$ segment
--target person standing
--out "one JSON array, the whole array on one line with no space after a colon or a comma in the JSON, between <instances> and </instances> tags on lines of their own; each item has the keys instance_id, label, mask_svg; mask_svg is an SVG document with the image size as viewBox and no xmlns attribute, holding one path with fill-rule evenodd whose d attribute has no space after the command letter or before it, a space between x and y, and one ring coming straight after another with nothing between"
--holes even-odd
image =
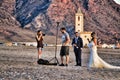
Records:
<instances>
[{"instance_id":1,"label":"person standing","mask_svg":"<svg viewBox=\"0 0 120 80\"><path fill-rule=\"evenodd\" d=\"M75 36L72 41L72 44L74 48L74 50L76 61L76 66L81 66L82 65L81 62L81 53L83 46L83 41L81 37L80 37L78 32L75 32Z\"/></svg>"},{"instance_id":2,"label":"person standing","mask_svg":"<svg viewBox=\"0 0 120 80\"><path fill-rule=\"evenodd\" d=\"M37 43L38 55L38 61L41 57L43 45L43 34L41 30L38 30L37 33L36 38L35 36Z\"/></svg>"},{"instance_id":3,"label":"person standing","mask_svg":"<svg viewBox=\"0 0 120 80\"><path fill-rule=\"evenodd\" d=\"M99 56L97 52L97 37L95 32L92 32L91 35L92 38L89 44L88 45L90 52L90 54L88 66L88 71L91 67L98 68L102 68L115 69L120 69L120 66L114 66L106 62L100 57Z\"/></svg>"},{"instance_id":4,"label":"person standing","mask_svg":"<svg viewBox=\"0 0 120 80\"><path fill-rule=\"evenodd\" d=\"M64 27L60 29L60 30L62 34L62 44L60 52L61 62L62 63L58 66L68 66L69 58L69 48L70 38L68 33L67 33L65 28ZM63 57L65 56L66 58L66 64L63 63L64 59Z\"/></svg>"}]
</instances>

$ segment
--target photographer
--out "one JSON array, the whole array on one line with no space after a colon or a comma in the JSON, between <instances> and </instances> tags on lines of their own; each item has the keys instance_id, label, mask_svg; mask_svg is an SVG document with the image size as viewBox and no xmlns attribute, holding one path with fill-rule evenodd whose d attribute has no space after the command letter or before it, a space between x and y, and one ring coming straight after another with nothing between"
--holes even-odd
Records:
<instances>
[{"instance_id":1,"label":"photographer","mask_svg":"<svg viewBox=\"0 0 120 80\"><path fill-rule=\"evenodd\" d=\"M36 38L35 36L37 43L38 55L38 61L41 57L43 45L43 36L45 36L45 34L43 34L41 30L38 30L37 33Z\"/></svg>"}]
</instances>

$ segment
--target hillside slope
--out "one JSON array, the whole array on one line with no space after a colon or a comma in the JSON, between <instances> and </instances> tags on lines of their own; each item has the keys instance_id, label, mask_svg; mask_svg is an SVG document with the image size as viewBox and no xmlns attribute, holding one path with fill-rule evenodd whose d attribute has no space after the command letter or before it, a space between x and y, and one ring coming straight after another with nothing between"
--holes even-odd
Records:
<instances>
[{"instance_id":1,"label":"hillside slope","mask_svg":"<svg viewBox=\"0 0 120 80\"><path fill-rule=\"evenodd\" d=\"M119 34L120 28L120 5L114 4L116 3L112 0L74 0L40 0L42 1L36 0L25 0L27 1L21 0L17 0L16 8L16 12L15 14L19 22L21 23L22 27L24 27L32 29L32 30L41 29L50 35L54 35L55 34L56 26L56 22L60 22L60 27L66 27L69 33L69 34L73 35L74 29L75 13L76 13L79 6L84 14L84 19L85 24L84 25L85 31L95 31L98 35L99 38L104 42L111 42L111 39L113 43L114 41L114 37L116 33ZM119 37L120 39L120 36L118 36ZM19 5L19 9L18 7ZM18 10L20 11L17 11Z\"/></svg>"},{"instance_id":2,"label":"hillside slope","mask_svg":"<svg viewBox=\"0 0 120 80\"><path fill-rule=\"evenodd\" d=\"M76 11L77 13L78 8L80 8L84 15L84 30L87 31L95 31L102 42L113 43L114 43L115 39L115 35L117 34L117 37L120 38L119 34L120 28L120 5L116 4L113 0L1 0L0 2L1 12L2 12L3 7L5 9L5 13L1 14L3 13L0 13L0 20L2 20L0 24L4 29L4 25L5 26L9 27L14 25L18 27L26 28L30 30L35 31L39 29L43 30L47 35L52 35L53 37L56 33L56 22L60 22L60 24L59 28L62 27L66 27L67 29L72 38L74 32L75 16ZM3 14L11 16L11 19L7 18L3 19L1 16L5 15ZM2 21L4 20L8 20L7 21ZM59 34L60 36L60 33ZM22 34L21 35L22 37ZM9 35L8 36L9 38Z\"/></svg>"},{"instance_id":3,"label":"hillside slope","mask_svg":"<svg viewBox=\"0 0 120 80\"><path fill-rule=\"evenodd\" d=\"M28 30L20 28L20 24L13 15L13 11L14 7L13 4L14 6L15 2L14 0L1 0L0 3L0 42L16 41L34 41L33 37L35 36L35 32Z\"/></svg>"}]
</instances>

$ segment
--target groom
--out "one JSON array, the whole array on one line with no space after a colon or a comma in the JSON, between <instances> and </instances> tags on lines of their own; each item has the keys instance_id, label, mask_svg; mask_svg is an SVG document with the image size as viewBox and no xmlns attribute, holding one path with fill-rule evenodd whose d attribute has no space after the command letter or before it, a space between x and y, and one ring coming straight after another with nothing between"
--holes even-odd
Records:
<instances>
[{"instance_id":1,"label":"groom","mask_svg":"<svg viewBox=\"0 0 120 80\"><path fill-rule=\"evenodd\" d=\"M83 46L83 41L81 37L80 37L78 32L75 32L75 36L72 41L72 44L74 48L74 50L76 61L76 66L81 66L81 51L83 50L81 50Z\"/></svg>"}]
</instances>

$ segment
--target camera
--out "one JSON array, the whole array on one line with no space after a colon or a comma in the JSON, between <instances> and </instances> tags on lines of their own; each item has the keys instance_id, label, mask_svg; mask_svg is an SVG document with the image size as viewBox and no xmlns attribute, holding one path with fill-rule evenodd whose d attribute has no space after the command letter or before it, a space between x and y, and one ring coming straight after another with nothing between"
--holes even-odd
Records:
<instances>
[{"instance_id":1,"label":"camera","mask_svg":"<svg viewBox=\"0 0 120 80\"><path fill-rule=\"evenodd\" d=\"M42 35L45 36L44 32Z\"/></svg>"},{"instance_id":2,"label":"camera","mask_svg":"<svg viewBox=\"0 0 120 80\"><path fill-rule=\"evenodd\" d=\"M45 36L45 34L41 33L43 34L38 34L38 36Z\"/></svg>"}]
</instances>

